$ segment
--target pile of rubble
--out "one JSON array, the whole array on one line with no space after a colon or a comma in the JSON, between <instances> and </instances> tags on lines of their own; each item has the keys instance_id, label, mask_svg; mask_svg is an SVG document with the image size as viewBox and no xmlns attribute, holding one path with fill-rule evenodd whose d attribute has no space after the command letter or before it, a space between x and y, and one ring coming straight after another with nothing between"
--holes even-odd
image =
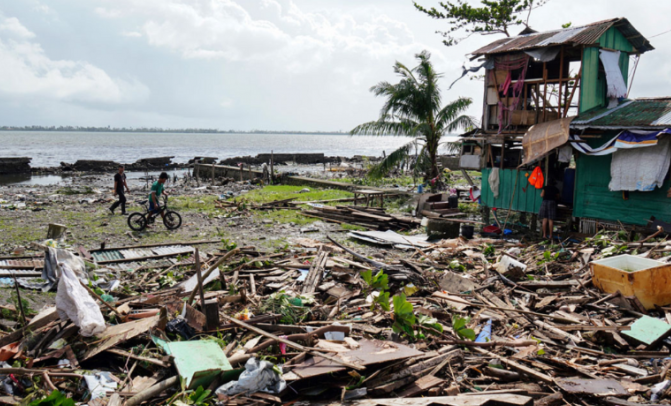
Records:
<instances>
[{"instance_id":1,"label":"pile of rubble","mask_svg":"<svg viewBox=\"0 0 671 406\"><path fill-rule=\"evenodd\" d=\"M360 405L517 405L604 404L628 406L668 401L671 340L671 288L664 284L671 244L658 236L638 242L620 241L614 232L579 241L566 240L557 245L530 245L495 239L454 239L415 245L408 239L409 251L390 250L368 257L333 240L297 239L293 247L275 252L262 252L253 247L236 247L229 242L219 250L200 252L196 243L181 242L168 246L137 246L93 251L42 247L45 257L26 257L34 271L42 267L40 280L16 280L23 287L57 291L55 307L47 308L31 318L21 307L3 306L3 317L17 321L17 327L0 335L0 377L5 395L0 402L54 405L66 397L90 405L188 404L255 405L277 404ZM17 266L17 261L0 266L2 272Z\"/></svg>"}]
</instances>

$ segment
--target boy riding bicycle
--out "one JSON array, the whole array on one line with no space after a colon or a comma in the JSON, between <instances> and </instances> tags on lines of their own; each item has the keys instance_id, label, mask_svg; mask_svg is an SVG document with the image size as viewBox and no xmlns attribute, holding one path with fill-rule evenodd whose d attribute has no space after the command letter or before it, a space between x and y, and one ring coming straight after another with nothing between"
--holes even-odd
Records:
<instances>
[{"instance_id":1,"label":"boy riding bicycle","mask_svg":"<svg viewBox=\"0 0 671 406\"><path fill-rule=\"evenodd\" d=\"M165 212L159 203L159 199L164 192L168 196L168 192L164 190L164 186L165 182L169 179L169 175L165 172L162 172L159 176L158 181L154 182L151 188L149 196L149 212L152 214L160 213L160 214L165 220Z\"/></svg>"}]
</instances>

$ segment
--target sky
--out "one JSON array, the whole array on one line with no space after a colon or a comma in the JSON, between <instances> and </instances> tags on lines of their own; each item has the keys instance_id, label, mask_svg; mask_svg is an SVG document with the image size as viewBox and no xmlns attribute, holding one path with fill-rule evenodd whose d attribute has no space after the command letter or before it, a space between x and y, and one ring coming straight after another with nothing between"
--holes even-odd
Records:
<instances>
[{"instance_id":1,"label":"sky","mask_svg":"<svg viewBox=\"0 0 671 406\"><path fill-rule=\"evenodd\" d=\"M396 81L392 68L396 60L414 67L414 54L427 49L437 70L442 73L441 86L444 101L470 96L474 102L469 114L481 116L482 81L464 79L448 91L449 84L460 74L468 53L501 36L473 36L452 47L445 47L436 31L447 28L445 21L433 20L417 11L409 0L0 0L0 125L55 125L184 128L214 128L224 130L255 130L348 131L358 124L376 119L383 101L369 92L370 87L381 81ZM530 26L539 31L556 29L569 22L575 26L615 17L627 17L636 28L657 48L641 57L630 97L671 96L671 32L650 38L668 30L671 0L551 0L531 15ZM419 0L425 7L438 5L438 0Z\"/></svg>"}]
</instances>

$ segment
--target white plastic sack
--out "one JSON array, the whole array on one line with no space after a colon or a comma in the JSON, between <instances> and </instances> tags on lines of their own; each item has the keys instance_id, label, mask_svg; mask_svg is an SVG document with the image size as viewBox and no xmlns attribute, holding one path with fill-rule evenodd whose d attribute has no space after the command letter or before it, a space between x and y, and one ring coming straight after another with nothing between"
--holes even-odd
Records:
<instances>
[{"instance_id":1,"label":"white plastic sack","mask_svg":"<svg viewBox=\"0 0 671 406\"><path fill-rule=\"evenodd\" d=\"M526 265L508 256L504 255L501 259L497 266L497 271L502 274L515 273L526 273Z\"/></svg>"},{"instance_id":2,"label":"white plastic sack","mask_svg":"<svg viewBox=\"0 0 671 406\"><path fill-rule=\"evenodd\" d=\"M225 384L218 388L215 393L219 396L231 396L243 392L248 394L261 391L274 394L278 394L285 389L286 383L282 377L275 372L273 363L265 361L261 361L255 358L250 358L245 365L245 369L240 376L238 381L232 381Z\"/></svg>"},{"instance_id":3,"label":"white plastic sack","mask_svg":"<svg viewBox=\"0 0 671 406\"><path fill-rule=\"evenodd\" d=\"M69 318L76 325L80 328L80 335L87 337L92 336L103 332L106 328L104 319L99 307L83 286L82 287L74 272L67 263L58 263L62 273L58 285L58 289L56 297L56 304L59 315L62 320Z\"/></svg>"},{"instance_id":4,"label":"white plastic sack","mask_svg":"<svg viewBox=\"0 0 671 406\"><path fill-rule=\"evenodd\" d=\"M99 398L105 398L108 391L112 392L117 389L117 382L112 379L110 371L95 371L94 372L83 375L85 381L91 394L91 400Z\"/></svg>"}]
</instances>

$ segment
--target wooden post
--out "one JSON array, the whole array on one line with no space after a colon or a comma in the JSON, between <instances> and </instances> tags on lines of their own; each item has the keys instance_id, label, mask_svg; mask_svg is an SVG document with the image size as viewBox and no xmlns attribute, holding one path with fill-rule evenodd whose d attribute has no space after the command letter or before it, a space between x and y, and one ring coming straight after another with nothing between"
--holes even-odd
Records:
<instances>
[{"instance_id":1,"label":"wooden post","mask_svg":"<svg viewBox=\"0 0 671 406\"><path fill-rule=\"evenodd\" d=\"M198 279L198 288L200 296L201 302L201 311L202 309L203 311L205 302L204 293L203 280L201 271L201 267L199 255L199 251L196 247L195 254L195 268Z\"/></svg>"},{"instance_id":2,"label":"wooden post","mask_svg":"<svg viewBox=\"0 0 671 406\"><path fill-rule=\"evenodd\" d=\"M212 174L211 185L214 186L215 178L215 165L213 162L212 167Z\"/></svg>"},{"instance_id":3,"label":"wooden post","mask_svg":"<svg viewBox=\"0 0 671 406\"><path fill-rule=\"evenodd\" d=\"M202 306L203 312L206 317L206 329L209 331L216 330L219 326L219 301L215 298L204 302L204 306Z\"/></svg>"},{"instance_id":4,"label":"wooden post","mask_svg":"<svg viewBox=\"0 0 671 406\"><path fill-rule=\"evenodd\" d=\"M14 279L15 290L16 290L18 306L19 308L23 323L22 327L24 327L28 324L26 319L22 302L19 288L18 283L16 276L13 275Z\"/></svg>"},{"instance_id":5,"label":"wooden post","mask_svg":"<svg viewBox=\"0 0 671 406\"><path fill-rule=\"evenodd\" d=\"M562 82L563 76L564 54L564 46L562 45L560 49L560 62L559 79L558 102L559 107L558 108L559 118L563 118L562 113Z\"/></svg>"},{"instance_id":6,"label":"wooden post","mask_svg":"<svg viewBox=\"0 0 671 406\"><path fill-rule=\"evenodd\" d=\"M543 98L542 103L543 101L542 121L545 122L546 120L546 111L547 107L546 103L547 89L547 71L546 62L544 62L543 65L543 83L544 87L543 94Z\"/></svg>"},{"instance_id":7,"label":"wooden post","mask_svg":"<svg viewBox=\"0 0 671 406\"><path fill-rule=\"evenodd\" d=\"M487 206L483 206L482 209L483 222L484 222L486 226L489 226L490 224L490 208Z\"/></svg>"},{"instance_id":8,"label":"wooden post","mask_svg":"<svg viewBox=\"0 0 671 406\"><path fill-rule=\"evenodd\" d=\"M240 166L240 182L244 181L243 180L244 163L241 163Z\"/></svg>"},{"instance_id":9,"label":"wooden post","mask_svg":"<svg viewBox=\"0 0 671 406\"><path fill-rule=\"evenodd\" d=\"M273 150L271 150L270 165L270 183L271 185L274 184L274 159Z\"/></svg>"},{"instance_id":10,"label":"wooden post","mask_svg":"<svg viewBox=\"0 0 671 406\"><path fill-rule=\"evenodd\" d=\"M501 156L500 169L503 170L504 168L504 162L505 148L506 146L505 141L505 137L504 135L503 140L501 146Z\"/></svg>"},{"instance_id":11,"label":"wooden post","mask_svg":"<svg viewBox=\"0 0 671 406\"><path fill-rule=\"evenodd\" d=\"M195 174L197 186L200 186L199 181L199 173L200 165L199 167L200 161L200 159L197 159L193 162L195 162Z\"/></svg>"}]
</instances>

